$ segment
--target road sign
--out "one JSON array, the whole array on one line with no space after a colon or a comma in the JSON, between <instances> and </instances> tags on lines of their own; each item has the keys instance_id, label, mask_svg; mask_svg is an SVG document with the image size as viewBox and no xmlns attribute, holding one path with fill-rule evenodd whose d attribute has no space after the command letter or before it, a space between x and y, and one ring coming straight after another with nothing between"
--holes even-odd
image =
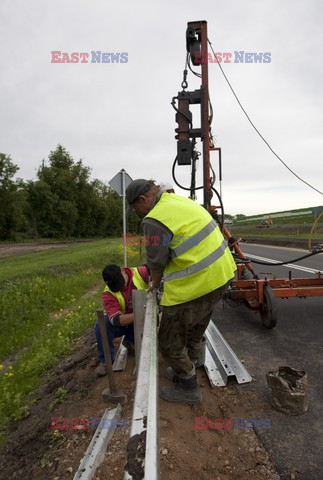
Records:
<instances>
[{"instance_id":1,"label":"road sign","mask_svg":"<svg viewBox=\"0 0 323 480\"><path fill-rule=\"evenodd\" d=\"M123 180L123 172L124 174L124 180L125 190L129 184L133 181L131 177L126 173L124 169L123 169L119 172L108 182L112 189L120 196L122 196L124 192L123 191L123 186L122 188Z\"/></svg>"}]
</instances>

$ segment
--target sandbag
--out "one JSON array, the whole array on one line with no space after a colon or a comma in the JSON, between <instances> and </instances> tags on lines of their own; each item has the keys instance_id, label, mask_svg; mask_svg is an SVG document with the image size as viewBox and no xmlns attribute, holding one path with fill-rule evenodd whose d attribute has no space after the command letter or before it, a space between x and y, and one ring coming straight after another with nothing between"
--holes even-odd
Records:
<instances>
[{"instance_id":1,"label":"sandbag","mask_svg":"<svg viewBox=\"0 0 323 480\"><path fill-rule=\"evenodd\" d=\"M307 378L307 374L305 371L297 370L287 366L283 366L274 371L269 371L266 375L268 385L272 392L272 403L275 409L290 415L299 415L305 413L308 409Z\"/></svg>"}]
</instances>

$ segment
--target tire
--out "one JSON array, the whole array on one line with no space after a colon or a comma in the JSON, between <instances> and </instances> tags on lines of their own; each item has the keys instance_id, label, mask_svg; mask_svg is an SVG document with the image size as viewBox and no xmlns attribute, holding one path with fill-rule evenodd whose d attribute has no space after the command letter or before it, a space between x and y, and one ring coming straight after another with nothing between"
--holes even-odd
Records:
<instances>
[{"instance_id":1,"label":"tire","mask_svg":"<svg viewBox=\"0 0 323 480\"><path fill-rule=\"evenodd\" d=\"M260 313L262 324L265 328L271 329L275 327L277 323L278 317L276 299L270 286L266 285L264 288L264 301L261 307Z\"/></svg>"}]
</instances>

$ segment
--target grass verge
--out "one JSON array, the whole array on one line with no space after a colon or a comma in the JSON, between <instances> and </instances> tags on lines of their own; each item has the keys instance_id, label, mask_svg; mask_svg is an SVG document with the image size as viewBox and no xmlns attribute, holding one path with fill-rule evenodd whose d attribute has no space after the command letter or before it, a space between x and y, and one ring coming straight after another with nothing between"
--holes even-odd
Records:
<instances>
[{"instance_id":1,"label":"grass verge","mask_svg":"<svg viewBox=\"0 0 323 480\"><path fill-rule=\"evenodd\" d=\"M120 239L95 241L90 243L72 245L66 248L39 252L6 259L0 263L1 292L0 305L2 316L0 320L1 339L0 346L0 441L5 439L6 430L11 420L19 420L29 413L28 394L41 384L43 374L58 363L60 358L74 349L74 339L78 337L89 327L94 326L96 319L96 309L101 307L100 296L103 286L101 276L102 268L108 263L123 263L123 248ZM135 248L128 247L128 258L131 265L139 265L139 255ZM93 286L98 288L92 293Z\"/></svg>"}]
</instances>

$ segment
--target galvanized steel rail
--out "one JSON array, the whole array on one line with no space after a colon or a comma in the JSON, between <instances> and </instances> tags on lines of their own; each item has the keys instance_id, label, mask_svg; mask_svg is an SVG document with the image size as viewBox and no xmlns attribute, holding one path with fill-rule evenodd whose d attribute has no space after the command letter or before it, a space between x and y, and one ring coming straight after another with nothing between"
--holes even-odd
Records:
<instances>
[{"instance_id":1,"label":"galvanized steel rail","mask_svg":"<svg viewBox=\"0 0 323 480\"><path fill-rule=\"evenodd\" d=\"M237 356L212 321L211 320L205 333L206 339L206 357L204 366L210 382L212 386L226 386L227 382L229 376L235 376L239 384L251 382L252 378Z\"/></svg>"},{"instance_id":2,"label":"galvanized steel rail","mask_svg":"<svg viewBox=\"0 0 323 480\"><path fill-rule=\"evenodd\" d=\"M156 294L149 292L146 298L146 305L145 318L138 369L131 429L127 452L127 461L124 480L132 480L134 477L134 468L138 476L138 469L141 473L141 478L147 480L159 480L159 453L158 414L159 410L158 405L158 358L157 335L157 303Z\"/></svg>"}]
</instances>

